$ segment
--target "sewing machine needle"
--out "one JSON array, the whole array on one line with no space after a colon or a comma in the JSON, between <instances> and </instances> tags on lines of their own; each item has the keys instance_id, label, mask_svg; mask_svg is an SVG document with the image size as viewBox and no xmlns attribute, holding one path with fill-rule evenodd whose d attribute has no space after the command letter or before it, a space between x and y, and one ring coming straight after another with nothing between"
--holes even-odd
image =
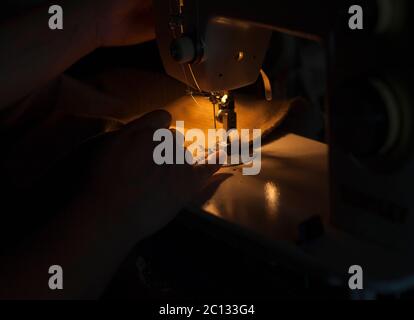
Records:
<instances>
[{"instance_id":1,"label":"sewing machine needle","mask_svg":"<svg viewBox=\"0 0 414 320\"><path fill-rule=\"evenodd\" d=\"M213 102L212 106L213 104L213 113L214 125L214 129L217 130L216 119L216 112L215 105Z\"/></svg>"}]
</instances>

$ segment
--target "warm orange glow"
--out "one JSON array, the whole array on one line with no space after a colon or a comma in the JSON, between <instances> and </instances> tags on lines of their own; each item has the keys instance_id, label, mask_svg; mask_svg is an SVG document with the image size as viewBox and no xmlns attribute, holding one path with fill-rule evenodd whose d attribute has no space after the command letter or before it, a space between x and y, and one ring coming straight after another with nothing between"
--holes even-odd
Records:
<instances>
[{"instance_id":1,"label":"warm orange glow","mask_svg":"<svg viewBox=\"0 0 414 320\"><path fill-rule=\"evenodd\" d=\"M276 215L279 205L280 197L280 193L275 183L271 181L265 183L264 189L265 199L265 208L268 214L271 215Z\"/></svg>"}]
</instances>

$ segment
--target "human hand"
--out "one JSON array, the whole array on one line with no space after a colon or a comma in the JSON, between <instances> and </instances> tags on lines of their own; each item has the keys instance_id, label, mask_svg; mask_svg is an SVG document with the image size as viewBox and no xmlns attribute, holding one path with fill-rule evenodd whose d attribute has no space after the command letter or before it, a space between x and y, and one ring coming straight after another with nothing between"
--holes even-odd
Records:
<instances>
[{"instance_id":1,"label":"human hand","mask_svg":"<svg viewBox=\"0 0 414 320\"><path fill-rule=\"evenodd\" d=\"M151 8L151 0L96 0L96 19L97 41L100 46L115 46L132 45L142 43L154 39L155 35L153 18Z\"/></svg>"},{"instance_id":2,"label":"human hand","mask_svg":"<svg viewBox=\"0 0 414 320\"><path fill-rule=\"evenodd\" d=\"M93 167L91 171L90 182L87 202L92 203L94 207L90 211L99 211L96 215L103 214L107 216L102 218L110 224L120 234L132 237L131 241L137 241L154 233L170 222L192 199L206 185L208 180L220 167L219 165L166 165L162 166L156 165L153 159L153 151L156 144L153 140L153 133L160 128L170 128L171 116L165 111L154 111L131 123L121 130L110 134L99 141L93 157Z\"/></svg>"}]
</instances>

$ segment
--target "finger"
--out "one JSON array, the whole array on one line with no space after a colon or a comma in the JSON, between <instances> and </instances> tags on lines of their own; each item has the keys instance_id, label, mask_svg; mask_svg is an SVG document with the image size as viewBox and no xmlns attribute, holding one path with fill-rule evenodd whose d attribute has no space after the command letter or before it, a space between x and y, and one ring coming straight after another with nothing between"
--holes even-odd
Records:
<instances>
[{"instance_id":1,"label":"finger","mask_svg":"<svg viewBox=\"0 0 414 320\"><path fill-rule=\"evenodd\" d=\"M196 165L195 168L197 174L203 179L208 179L218 171L222 166L225 162L226 154L224 151L220 150L208 156L206 160L205 164Z\"/></svg>"},{"instance_id":2,"label":"finger","mask_svg":"<svg viewBox=\"0 0 414 320\"><path fill-rule=\"evenodd\" d=\"M139 11L138 14L133 17L134 25L130 29L130 33L129 42L135 44L143 43L152 40L156 38L155 29L155 25L153 13L151 8L147 8Z\"/></svg>"},{"instance_id":3,"label":"finger","mask_svg":"<svg viewBox=\"0 0 414 320\"><path fill-rule=\"evenodd\" d=\"M196 179L200 180L202 184L212 176L223 167L219 164L201 164L199 165L195 165L193 168L194 172L196 176Z\"/></svg>"},{"instance_id":4,"label":"finger","mask_svg":"<svg viewBox=\"0 0 414 320\"><path fill-rule=\"evenodd\" d=\"M200 191L196 194L192 203L197 206L201 206L211 199L215 193L224 182L233 176L232 174L226 173L218 173L212 177L208 180L208 184Z\"/></svg>"},{"instance_id":5,"label":"finger","mask_svg":"<svg viewBox=\"0 0 414 320\"><path fill-rule=\"evenodd\" d=\"M122 130L123 133L131 133L139 131L150 130L155 130L164 128L167 129L170 127L172 119L170 113L164 110L155 110L127 124Z\"/></svg>"},{"instance_id":6,"label":"finger","mask_svg":"<svg viewBox=\"0 0 414 320\"><path fill-rule=\"evenodd\" d=\"M206 158L205 163L210 164L218 164L222 165L226 163L227 157L227 155L225 151L220 149L220 150L217 151L211 154Z\"/></svg>"}]
</instances>

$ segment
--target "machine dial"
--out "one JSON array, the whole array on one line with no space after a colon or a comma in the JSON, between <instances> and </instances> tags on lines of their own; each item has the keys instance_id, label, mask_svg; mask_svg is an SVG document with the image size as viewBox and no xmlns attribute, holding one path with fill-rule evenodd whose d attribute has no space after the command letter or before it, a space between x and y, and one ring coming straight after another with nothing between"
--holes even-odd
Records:
<instances>
[{"instance_id":1,"label":"machine dial","mask_svg":"<svg viewBox=\"0 0 414 320\"><path fill-rule=\"evenodd\" d=\"M170 50L171 55L173 59L177 62L181 64L186 64L190 63L195 60L196 54L196 49L195 45L193 41L190 37L186 36L182 36L182 37L176 39L171 43Z\"/></svg>"}]
</instances>

